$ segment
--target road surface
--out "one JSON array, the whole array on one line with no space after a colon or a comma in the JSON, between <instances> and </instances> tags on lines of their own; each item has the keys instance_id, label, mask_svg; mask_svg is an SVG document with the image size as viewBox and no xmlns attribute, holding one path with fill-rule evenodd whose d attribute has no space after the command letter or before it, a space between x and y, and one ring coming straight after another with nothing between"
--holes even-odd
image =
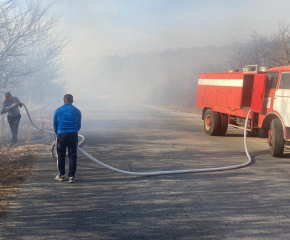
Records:
<instances>
[{"instance_id":1,"label":"road surface","mask_svg":"<svg viewBox=\"0 0 290 240\"><path fill-rule=\"evenodd\" d=\"M0 239L119 239L123 240L134 239L267 239L290 239L290 154L286 151L284 158L274 158L269 155L266 139L248 138L248 148L254 162L248 167L230 171L208 173L167 175L150 177L136 177L113 172L102 167L80 155L75 184L54 181L53 177L56 172L56 163L47 152L45 157L41 157L33 169L32 174L19 189L17 198L13 199L8 209L10 213L0 219ZM81 133L87 137L83 149L101 161L120 169L143 172L226 166L246 162L247 158L244 151L242 130L230 128L225 137L210 137L205 134L200 116L171 110L131 104L115 104L103 102L102 103L77 105L83 112L83 125Z\"/></svg>"}]
</instances>

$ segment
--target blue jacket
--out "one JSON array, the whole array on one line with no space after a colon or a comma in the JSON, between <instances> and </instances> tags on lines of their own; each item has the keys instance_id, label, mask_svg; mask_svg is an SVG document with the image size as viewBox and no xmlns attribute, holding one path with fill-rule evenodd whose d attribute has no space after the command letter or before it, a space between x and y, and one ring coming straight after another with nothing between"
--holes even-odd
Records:
<instances>
[{"instance_id":1,"label":"blue jacket","mask_svg":"<svg viewBox=\"0 0 290 240\"><path fill-rule=\"evenodd\" d=\"M70 103L66 103L61 107L56 110L54 114L54 129L56 134L65 133L78 133L81 127L81 114L80 110L75 107Z\"/></svg>"}]
</instances>

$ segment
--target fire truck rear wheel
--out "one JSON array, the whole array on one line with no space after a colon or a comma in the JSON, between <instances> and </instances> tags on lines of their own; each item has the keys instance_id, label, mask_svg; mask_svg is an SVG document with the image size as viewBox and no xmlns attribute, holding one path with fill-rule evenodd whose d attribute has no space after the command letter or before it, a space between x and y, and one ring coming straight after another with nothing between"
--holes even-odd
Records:
<instances>
[{"instance_id":1,"label":"fire truck rear wheel","mask_svg":"<svg viewBox=\"0 0 290 240\"><path fill-rule=\"evenodd\" d=\"M220 113L212 111L211 109L207 109L204 116L204 129L207 135L214 136L218 135L218 132L220 128Z\"/></svg>"},{"instance_id":2,"label":"fire truck rear wheel","mask_svg":"<svg viewBox=\"0 0 290 240\"><path fill-rule=\"evenodd\" d=\"M218 131L218 135L220 136L224 136L226 134L228 127L228 115L226 114L220 114L220 126Z\"/></svg>"},{"instance_id":3,"label":"fire truck rear wheel","mask_svg":"<svg viewBox=\"0 0 290 240\"><path fill-rule=\"evenodd\" d=\"M268 133L268 140L270 152L273 157L281 157L283 154L284 148L284 144L283 127L281 121L277 118L276 118L272 120L270 125L270 129Z\"/></svg>"}]
</instances>

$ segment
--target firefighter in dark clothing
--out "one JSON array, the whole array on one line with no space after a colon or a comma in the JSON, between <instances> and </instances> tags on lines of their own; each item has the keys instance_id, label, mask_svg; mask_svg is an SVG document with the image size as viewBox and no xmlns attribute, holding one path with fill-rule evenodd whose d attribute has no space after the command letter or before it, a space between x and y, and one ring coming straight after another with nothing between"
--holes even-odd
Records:
<instances>
[{"instance_id":1,"label":"firefighter in dark clothing","mask_svg":"<svg viewBox=\"0 0 290 240\"><path fill-rule=\"evenodd\" d=\"M19 108L18 106L22 107L22 104L17 97L12 97L11 93L10 92L6 92L5 95L5 99L3 103L3 113L8 112L8 116L7 117L11 131L12 135L12 138L11 145L15 144L17 141L18 130L21 117L20 113ZM17 105L11 108L9 107L16 102Z\"/></svg>"},{"instance_id":2,"label":"firefighter in dark clothing","mask_svg":"<svg viewBox=\"0 0 290 240\"><path fill-rule=\"evenodd\" d=\"M64 97L64 105L56 110L54 114L54 130L57 135L56 139L57 157L58 175L54 178L59 181L65 181L65 163L66 149L68 149L69 165L69 170L68 175L70 184L75 182L75 175L77 164L77 158L78 136L78 132L81 127L81 111L72 105L73 101L73 96L70 94L66 94Z\"/></svg>"}]
</instances>

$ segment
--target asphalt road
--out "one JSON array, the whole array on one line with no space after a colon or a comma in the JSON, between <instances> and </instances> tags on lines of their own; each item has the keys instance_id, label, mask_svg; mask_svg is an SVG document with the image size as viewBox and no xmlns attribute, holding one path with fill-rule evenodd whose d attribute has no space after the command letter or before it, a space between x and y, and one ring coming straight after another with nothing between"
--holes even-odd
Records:
<instances>
[{"instance_id":1,"label":"asphalt road","mask_svg":"<svg viewBox=\"0 0 290 240\"><path fill-rule=\"evenodd\" d=\"M53 177L56 172L56 162L46 153L34 167L32 174L19 189L17 198L13 199L8 209L10 213L0 219L0 239L146 239L290 239L290 153L286 151L284 158L274 158L269 155L265 139L248 138L248 147L254 163L245 168L223 172L168 175L149 177L136 177L113 172L102 167L80 155L75 184L54 181ZM83 111L83 127L80 133L87 137L83 149L105 163L121 169L133 171L156 171L226 166L246 162L247 158L244 151L242 130L230 128L225 137L210 137L205 134L200 116L188 113L130 104L111 104L105 102L96 104L76 105Z\"/></svg>"}]
</instances>

